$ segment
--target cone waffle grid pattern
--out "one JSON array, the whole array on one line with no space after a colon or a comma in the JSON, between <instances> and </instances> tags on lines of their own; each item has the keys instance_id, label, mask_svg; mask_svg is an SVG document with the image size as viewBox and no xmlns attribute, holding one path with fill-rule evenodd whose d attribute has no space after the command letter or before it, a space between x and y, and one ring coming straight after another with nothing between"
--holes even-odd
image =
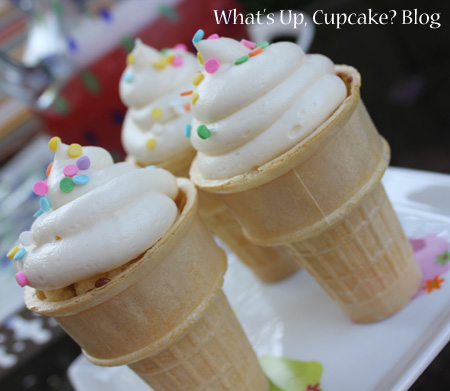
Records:
<instances>
[{"instance_id":1,"label":"cone waffle grid pattern","mask_svg":"<svg viewBox=\"0 0 450 391\"><path fill-rule=\"evenodd\" d=\"M165 350L154 356L129 365L132 369L157 391L171 391L175 390L192 391L213 391L236 390L243 391L268 390L267 380L259 366L255 355L224 294L220 292L202 319L190 330L188 334Z\"/></svg>"},{"instance_id":2,"label":"cone waffle grid pattern","mask_svg":"<svg viewBox=\"0 0 450 391\"><path fill-rule=\"evenodd\" d=\"M239 224L224 205L216 209L213 213L206 214L202 216L207 224L212 230L239 258L243 262L264 282L273 282L281 280L298 270L300 266L287 250L280 246L276 247L263 247L252 243L245 237Z\"/></svg>"},{"instance_id":3,"label":"cone waffle grid pattern","mask_svg":"<svg viewBox=\"0 0 450 391\"><path fill-rule=\"evenodd\" d=\"M411 275L410 270L418 268L410 245L404 233L381 184L379 184L364 200L358 208L338 224L315 236L288 244L288 248L297 258L302 265L319 283L333 299L344 305L349 304L366 302L393 289L403 279Z\"/></svg>"}]
</instances>

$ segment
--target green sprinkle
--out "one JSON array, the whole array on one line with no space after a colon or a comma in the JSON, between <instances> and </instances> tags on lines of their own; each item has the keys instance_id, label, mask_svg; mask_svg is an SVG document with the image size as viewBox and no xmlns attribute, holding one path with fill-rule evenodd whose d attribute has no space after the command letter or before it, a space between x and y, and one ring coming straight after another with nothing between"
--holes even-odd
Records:
<instances>
[{"instance_id":1,"label":"green sprinkle","mask_svg":"<svg viewBox=\"0 0 450 391\"><path fill-rule=\"evenodd\" d=\"M123 47L127 53L131 52L134 48L134 38L131 36L123 36L121 40L121 43Z\"/></svg>"},{"instance_id":2,"label":"green sprinkle","mask_svg":"<svg viewBox=\"0 0 450 391\"><path fill-rule=\"evenodd\" d=\"M158 7L158 11L164 16L171 21L174 22L178 21L179 17L179 15L176 9L166 4L160 4Z\"/></svg>"},{"instance_id":3,"label":"green sprinkle","mask_svg":"<svg viewBox=\"0 0 450 391\"><path fill-rule=\"evenodd\" d=\"M164 48L162 49L161 49L160 53L164 56L168 54L170 53L168 52L172 49L168 48Z\"/></svg>"},{"instance_id":4,"label":"green sprinkle","mask_svg":"<svg viewBox=\"0 0 450 391\"><path fill-rule=\"evenodd\" d=\"M235 61L234 65L239 65L249 60L249 56L248 55L244 55L246 56L241 57Z\"/></svg>"},{"instance_id":5,"label":"green sprinkle","mask_svg":"<svg viewBox=\"0 0 450 391\"><path fill-rule=\"evenodd\" d=\"M60 114L68 114L69 112L69 106L65 98L61 96L58 96L55 100L53 104L54 109Z\"/></svg>"},{"instance_id":6,"label":"green sprinkle","mask_svg":"<svg viewBox=\"0 0 450 391\"><path fill-rule=\"evenodd\" d=\"M49 2L51 3L50 4L51 8L58 18L62 17L63 11L62 4L57 0L53 0Z\"/></svg>"},{"instance_id":7,"label":"green sprinkle","mask_svg":"<svg viewBox=\"0 0 450 391\"><path fill-rule=\"evenodd\" d=\"M260 46L261 47L264 49L265 48L269 46L270 45L268 41L261 41L257 43L256 42L256 47Z\"/></svg>"},{"instance_id":8,"label":"green sprinkle","mask_svg":"<svg viewBox=\"0 0 450 391\"><path fill-rule=\"evenodd\" d=\"M68 193L72 191L74 187L74 183L72 178L68 177L64 177L60 182L60 186L59 184L61 191Z\"/></svg>"},{"instance_id":9,"label":"green sprinkle","mask_svg":"<svg viewBox=\"0 0 450 391\"><path fill-rule=\"evenodd\" d=\"M203 139L208 139L210 136L211 138L211 132L206 125L200 125L197 129L197 133L200 138Z\"/></svg>"},{"instance_id":10,"label":"green sprinkle","mask_svg":"<svg viewBox=\"0 0 450 391\"><path fill-rule=\"evenodd\" d=\"M90 92L94 94L98 94L100 91L100 84L98 80L93 73L87 70L85 70L81 72L81 74L82 80L85 86Z\"/></svg>"}]
</instances>

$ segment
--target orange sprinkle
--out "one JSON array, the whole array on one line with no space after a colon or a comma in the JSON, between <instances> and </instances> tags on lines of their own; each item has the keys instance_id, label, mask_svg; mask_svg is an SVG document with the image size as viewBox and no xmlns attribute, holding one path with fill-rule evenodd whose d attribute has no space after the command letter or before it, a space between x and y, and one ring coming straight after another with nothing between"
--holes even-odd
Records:
<instances>
[{"instance_id":1,"label":"orange sprinkle","mask_svg":"<svg viewBox=\"0 0 450 391\"><path fill-rule=\"evenodd\" d=\"M180 96L187 96L192 94L193 92L193 90L188 91L182 92L181 91Z\"/></svg>"},{"instance_id":2,"label":"orange sprinkle","mask_svg":"<svg viewBox=\"0 0 450 391\"><path fill-rule=\"evenodd\" d=\"M49 176L53 165L53 162L51 162L48 166L46 171L46 175Z\"/></svg>"},{"instance_id":3,"label":"orange sprinkle","mask_svg":"<svg viewBox=\"0 0 450 391\"><path fill-rule=\"evenodd\" d=\"M263 48L260 46L257 47L250 52L249 55L251 57L255 56L259 54L263 51Z\"/></svg>"},{"instance_id":4,"label":"orange sprinkle","mask_svg":"<svg viewBox=\"0 0 450 391\"><path fill-rule=\"evenodd\" d=\"M190 111L191 109L191 107L189 103L186 103L184 106L184 107L186 111Z\"/></svg>"}]
</instances>

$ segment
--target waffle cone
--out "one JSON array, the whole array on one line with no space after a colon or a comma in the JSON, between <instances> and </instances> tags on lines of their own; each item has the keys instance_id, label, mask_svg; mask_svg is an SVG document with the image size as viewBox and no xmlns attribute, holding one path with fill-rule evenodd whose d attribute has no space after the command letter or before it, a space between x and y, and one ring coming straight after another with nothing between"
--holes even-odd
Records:
<instances>
[{"instance_id":1,"label":"waffle cone","mask_svg":"<svg viewBox=\"0 0 450 391\"><path fill-rule=\"evenodd\" d=\"M250 268L261 281L270 283L279 281L293 274L301 267L293 256L283 246L266 247L255 244L248 240L244 235L241 227L222 201L215 195L202 191L199 192L200 208L200 213L202 218L214 233L221 239L223 243L235 253L244 264Z\"/></svg>"},{"instance_id":2,"label":"waffle cone","mask_svg":"<svg viewBox=\"0 0 450 391\"><path fill-rule=\"evenodd\" d=\"M199 211L201 216L211 230L244 264L250 268L261 281L266 282L277 282L289 276L298 270L300 266L293 256L285 249L280 246L268 248L257 245L249 241L244 235L240 226L226 207L219 197L199 190ZM182 177L188 177L191 164L194 156L189 153L182 156L156 164L160 167L172 172L175 176ZM135 164L137 163L130 157L126 159Z\"/></svg>"},{"instance_id":3,"label":"waffle cone","mask_svg":"<svg viewBox=\"0 0 450 391\"><path fill-rule=\"evenodd\" d=\"M169 231L140 258L102 287L67 300L52 302L44 300L46 294L29 287L25 291L25 303L30 310L53 317L80 346L88 359L97 365L108 366L128 365L157 391L171 391L181 389L188 391L201 390L228 390L228 384L232 385L231 389L251 390L246 383L251 380L259 387L255 390L267 391L268 387L267 381L245 336L221 291L226 265L226 255L217 245L197 213L197 197L195 188L188 180L181 178L177 180L184 199L181 215ZM244 357L239 368L235 362L226 363L216 349L218 343L230 345L230 357ZM174 362L165 362L175 351L181 353ZM222 326L226 332L224 336L238 339L230 342L220 334ZM157 373L152 372L153 365L159 365ZM217 326L219 314L224 325Z\"/></svg>"},{"instance_id":4,"label":"waffle cone","mask_svg":"<svg viewBox=\"0 0 450 391\"><path fill-rule=\"evenodd\" d=\"M389 161L389 146L378 133L360 98L360 75L353 67L336 65L336 72L346 84L348 93L347 98L331 117L308 137L285 153L254 170L228 179L216 180L204 179L198 169L195 159L190 170L191 180L202 190L219 195L241 225L247 238L256 244L274 246L284 245L342 307L350 318L358 322L370 322L382 319L391 315L407 304L419 287L420 281L420 272L407 239L380 183ZM358 216L359 211L366 213L374 198L383 207L381 216L373 210L359 227L351 228L353 223L349 219ZM371 300L367 300L367 293L355 288L377 279L382 279L377 288L370 292ZM332 284L324 270L331 264L340 272L335 275L336 279ZM396 245L388 245L379 238L392 234ZM346 285L336 283L349 278L357 279L358 283ZM385 260L383 265L375 272L374 260ZM332 253L327 264L321 265L326 252ZM351 291L346 299L338 292L342 289ZM317 242L321 242L319 248L304 249ZM395 273L396 278L392 280L392 268L402 273ZM366 270L368 275L359 275L361 270ZM380 219L386 221L384 225L378 224ZM367 228L358 232L363 226Z\"/></svg>"}]
</instances>

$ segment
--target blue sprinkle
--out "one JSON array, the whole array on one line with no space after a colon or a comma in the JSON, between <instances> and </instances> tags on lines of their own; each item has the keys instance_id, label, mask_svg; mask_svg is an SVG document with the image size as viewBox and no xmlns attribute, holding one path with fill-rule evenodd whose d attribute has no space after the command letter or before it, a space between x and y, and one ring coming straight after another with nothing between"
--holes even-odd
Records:
<instances>
[{"instance_id":1,"label":"blue sprinkle","mask_svg":"<svg viewBox=\"0 0 450 391\"><path fill-rule=\"evenodd\" d=\"M188 123L189 124L185 124L184 131L185 136L186 138L190 138L191 134L192 125Z\"/></svg>"},{"instance_id":2,"label":"blue sprinkle","mask_svg":"<svg viewBox=\"0 0 450 391\"><path fill-rule=\"evenodd\" d=\"M192 41L194 44L202 40L204 36L204 31L201 29L199 29L195 34L192 40Z\"/></svg>"},{"instance_id":3,"label":"blue sprinkle","mask_svg":"<svg viewBox=\"0 0 450 391\"><path fill-rule=\"evenodd\" d=\"M150 165L145 168L154 169L157 167L154 165Z\"/></svg>"},{"instance_id":4,"label":"blue sprinkle","mask_svg":"<svg viewBox=\"0 0 450 391\"><path fill-rule=\"evenodd\" d=\"M81 174L79 175L75 175L73 178L73 182L76 184L81 185L85 184L89 182L89 176L87 175Z\"/></svg>"},{"instance_id":5,"label":"blue sprinkle","mask_svg":"<svg viewBox=\"0 0 450 391\"><path fill-rule=\"evenodd\" d=\"M50 200L46 197L42 197L40 200L40 204L41 210L43 210L45 212L50 210L51 206Z\"/></svg>"},{"instance_id":6,"label":"blue sprinkle","mask_svg":"<svg viewBox=\"0 0 450 391\"><path fill-rule=\"evenodd\" d=\"M124 74L122 78L123 81L129 83L133 81L134 77L134 75L130 72L128 72Z\"/></svg>"},{"instance_id":7,"label":"blue sprinkle","mask_svg":"<svg viewBox=\"0 0 450 391\"><path fill-rule=\"evenodd\" d=\"M67 43L70 51L73 52L77 51L78 50L78 46L74 38L72 37L67 37Z\"/></svg>"},{"instance_id":8,"label":"blue sprinkle","mask_svg":"<svg viewBox=\"0 0 450 391\"><path fill-rule=\"evenodd\" d=\"M109 22L110 21L112 20L112 16L109 10L105 8L103 10L102 8L99 12L100 17Z\"/></svg>"},{"instance_id":9,"label":"blue sprinkle","mask_svg":"<svg viewBox=\"0 0 450 391\"><path fill-rule=\"evenodd\" d=\"M16 260L21 260L25 254L26 252L24 248L22 248L24 247L20 248L14 256L13 259Z\"/></svg>"},{"instance_id":10,"label":"blue sprinkle","mask_svg":"<svg viewBox=\"0 0 450 391\"><path fill-rule=\"evenodd\" d=\"M43 214L44 212L44 210L43 209L39 209L33 216L35 218L36 218Z\"/></svg>"}]
</instances>

